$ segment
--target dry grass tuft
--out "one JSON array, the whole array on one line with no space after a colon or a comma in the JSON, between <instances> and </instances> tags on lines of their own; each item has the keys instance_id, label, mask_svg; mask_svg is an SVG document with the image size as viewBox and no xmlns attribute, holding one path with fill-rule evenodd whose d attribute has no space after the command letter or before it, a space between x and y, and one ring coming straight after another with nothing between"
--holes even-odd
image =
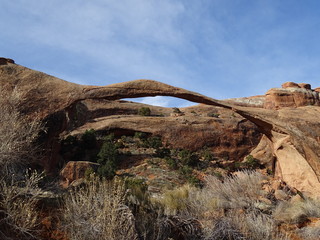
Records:
<instances>
[{"instance_id":1,"label":"dry grass tuft","mask_svg":"<svg viewBox=\"0 0 320 240\"><path fill-rule=\"evenodd\" d=\"M280 202L276 207L273 214L274 219L280 222L295 223L299 223L305 221L306 218L311 217L320 217L320 202L311 199L307 199L302 201L296 202Z\"/></svg>"},{"instance_id":2,"label":"dry grass tuft","mask_svg":"<svg viewBox=\"0 0 320 240\"><path fill-rule=\"evenodd\" d=\"M193 187L189 185L184 185L184 186L177 188L173 190L168 190L164 192L159 202L163 205L165 210L165 214L170 215L174 215L178 214L183 215L183 213L187 213L190 209L190 194L191 194L196 191L195 187Z\"/></svg>"},{"instance_id":3,"label":"dry grass tuft","mask_svg":"<svg viewBox=\"0 0 320 240\"><path fill-rule=\"evenodd\" d=\"M207 198L216 199L217 201L217 207L227 209L241 208L245 208L254 207L254 204L258 201L259 197L263 196L264 194L261 189L261 181L265 178L262 174L252 171L243 171L236 174L238 175L231 176L226 178L222 181L214 176L207 176L205 180L206 182L205 193L206 191Z\"/></svg>"},{"instance_id":4,"label":"dry grass tuft","mask_svg":"<svg viewBox=\"0 0 320 240\"><path fill-rule=\"evenodd\" d=\"M63 217L68 235L71 240L106 240L137 239L134 223L135 222L133 214L125 204L126 190L124 186L124 183L116 179L113 181L107 181L96 178L89 182L83 187L70 190L64 198Z\"/></svg>"},{"instance_id":5,"label":"dry grass tuft","mask_svg":"<svg viewBox=\"0 0 320 240\"><path fill-rule=\"evenodd\" d=\"M39 217L37 209L37 205L39 198L44 192L37 186L43 177L43 174L39 174L36 172L27 172L25 178L17 183L14 178L10 181L3 179L0 182L0 217L1 221L0 230L0 235L1 239L16 239L17 237L20 239L35 239L36 229L40 223Z\"/></svg>"},{"instance_id":6,"label":"dry grass tuft","mask_svg":"<svg viewBox=\"0 0 320 240\"><path fill-rule=\"evenodd\" d=\"M0 163L0 171L4 174L8 174L13 172L17 172L17 169L21 169L21 166L27 163L35 157L35 153L37 149L34 145L34 143L43 127L37 119L32 120L28 119L21 115L18 108L19 104L23 101L22 96L17 91L13 91L10 95L0 89Z\"/></svg>"}]
</instances>

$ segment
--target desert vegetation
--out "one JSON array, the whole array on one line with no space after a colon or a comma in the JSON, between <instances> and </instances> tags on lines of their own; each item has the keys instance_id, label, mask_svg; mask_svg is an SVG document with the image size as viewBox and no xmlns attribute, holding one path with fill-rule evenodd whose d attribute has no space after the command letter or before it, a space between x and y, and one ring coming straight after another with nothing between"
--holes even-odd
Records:
<instances>
[{"instance_id":1,"label":"desert vegetation","mask_svg":"<svg viewBox=\"0 0 320 240\"><path fill-rule=\"evenodd\" d=\"M44 176L33 170L27 168L37 157L37 148L34 144L39 134L43 129L42 125L36 120L30 120L23 118L18 109L19 103L22 100L20 95L15 90L11 95L5 94L0 90L0 109L1 113L0 120L0 170L1 174L0 181L0 239L31 239L35 238L37 228L40 223L39 213L36 209L39 198L43 193L43 189L39 188L39 184Z\"/></svg>"},{"instance_id":2,"label":"desert vegetation","mask_svg":"<svg viewBox=\"0 0 320 240\"><path fill-rule=\"evenodd\" d=\"M207 148L194 152L184 149L172 149L163 142L161 136L154 136L140 132L127 136L116 136L110 133L101 134L92 129L79 136L69 136L61 141L61 154L67 161L76 160L89 160L98 164L98 169L88 168L82 182L78 185L63 189L57 184L48 183L48 175L35 168L34 161L40 157L38 137L45 129L37 119L25 119L19 111L18 107L22 97L14 91L10 96L1 95L0 140L0 239L8 240L15 239L83 239L112 240L131 239L160 240L179 239L190 240L194 239L213 240L224 239L228 240L243 239L258 240L262 239L283 240L298 236L302 239L319 239L320 229L317 219L320 218L320 203L316 200L307 197L282 183L276 189L271 187L272 180L270 175L260 173L265 170L258 160L249 155L243 161L224 169L223 163ZM120 171L120 165L132 157L138 160L142 156L149 159L144 162L145 170L155 168L172 172L181 182L153 191L149 179L142 176L125 174ZM209 168L214 168L210 173Z\"/></svg>"}]
</instances>

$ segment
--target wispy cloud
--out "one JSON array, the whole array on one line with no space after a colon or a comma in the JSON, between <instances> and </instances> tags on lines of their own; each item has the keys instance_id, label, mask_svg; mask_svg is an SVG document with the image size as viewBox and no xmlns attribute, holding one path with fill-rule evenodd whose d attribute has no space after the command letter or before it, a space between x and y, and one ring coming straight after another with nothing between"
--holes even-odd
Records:
<instances>
[{"instance_id":1,"label":"wispy cloud","mask_svg":"<svg viewBox=\"0 0 320 240\"><path fill-rule=\"evenodd\" d=\"M143 78L156 80L202 93L215 98L228 98L262 94L270 88L279 86L286 81L309 82L317 87L320 74L319 61L320 47L319 42L320 36L316 31L320 18L315 10L320 6L315 0L302 5L295 1L249 1L245 4L238 0L229 1L219 0L210 1L172 0L157 1L153 0L97 0L93 1L79 0L50 0L46 1L36 0L2 1L0 8L0 28L2 40L0 46L5 54L16 56L25 65L34 66L38 69L59 77L85 84L104 85L117 82ZM153 104L169 104L163 97L153 98Z\"/></svg>"}]
</instances>

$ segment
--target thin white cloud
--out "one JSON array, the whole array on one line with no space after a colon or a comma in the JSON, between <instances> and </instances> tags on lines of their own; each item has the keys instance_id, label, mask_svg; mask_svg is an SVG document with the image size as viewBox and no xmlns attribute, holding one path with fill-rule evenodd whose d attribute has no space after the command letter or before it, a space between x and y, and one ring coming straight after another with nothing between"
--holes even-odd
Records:
<instances>
[{"instance_id":1,"label":"thin white cloud","mask_svg":"<svg viewBox=\"0 0 320 240\"><path fill-rule=\"evenodd\" d=\"M79 0L14 0L16 1L2 1L0 11L0 29L3 42L10 44L12 39L20 39L21 49L33 46L35 50L39 46L42 52L36 52L43 55L44 62L48 57L43 49L47 48L59 55L59 61L65 61L66 67L61 66L54 68L59 77L87 84L105 85L116 82L144 78L162 81L180 87L196 91L215 98L226 98L262 94L269 88L277 86L286 81L304 81L316 84L320 73L318 54L320 50L318 46L319 38L315 28L319 22L318 14L286 15L292 10L286 6L296 6L288 1L253 1L250 5L237 0L231 1L217 0L213 1L165 0L161 1L149 0L97 0L93 1ZM55 62L49 62L45 69L50 69ZM10 46L5 50L10 54ZM18 47L13 45L12 49Z\"/></svg>"}]
</instances>

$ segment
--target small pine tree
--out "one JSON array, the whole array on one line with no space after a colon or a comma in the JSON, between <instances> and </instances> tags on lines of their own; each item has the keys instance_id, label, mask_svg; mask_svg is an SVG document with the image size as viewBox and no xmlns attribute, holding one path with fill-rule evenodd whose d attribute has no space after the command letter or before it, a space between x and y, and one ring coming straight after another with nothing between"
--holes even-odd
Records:
<instances>
[{"instance_id":1,"label":"small pine tree","mask_svg":"<svg viewBox=\"0 0 320 240\"><path fill-rule=\"evenodd\" d=\"M117 167L117 159L119 154L117 145L113 142L114 136L112 135L108 135L104 140L104 142L97 156L98 156L98 160L97 161L100 165L100 166L97 171L99 175L105 177L109 179L112 179L115 175Z\"/></svg>"}]
</instances>

